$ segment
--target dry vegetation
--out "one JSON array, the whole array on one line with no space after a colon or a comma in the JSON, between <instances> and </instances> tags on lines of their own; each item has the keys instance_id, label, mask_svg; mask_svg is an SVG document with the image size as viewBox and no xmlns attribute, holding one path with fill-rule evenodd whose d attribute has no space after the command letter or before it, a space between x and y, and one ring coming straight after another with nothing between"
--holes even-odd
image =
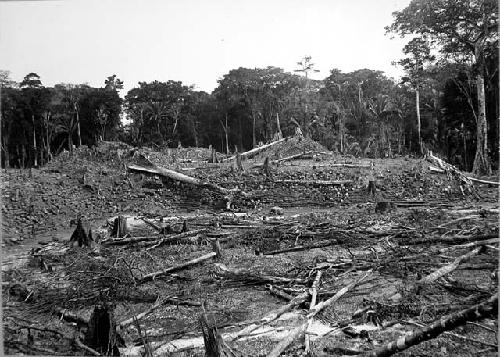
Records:
<instances>
[{"instance_id":1,"label":"dry vegetation","mask_svg":"<svg viewBox=\"0 0 500 357\"><path fill-rule=\"evenodd\" d=\"M436 356L462 356L497 355L498 194L496 185L474 183L460 173L432 159L401 158L369 160L335 155L309 139L294 136L255 154L229 160L218 156L215 164L208 149L172 149L163 153L105 141L92 150L82 147L71 154L62 154L42 170L8 170L3 173L3 310L5 352L44 355L96 355L100 354L198 356L287 356L390 355L402 349L401 355ZM116 216L123 216L121 224L115 223Z\"/></svg>"}]
</instances>

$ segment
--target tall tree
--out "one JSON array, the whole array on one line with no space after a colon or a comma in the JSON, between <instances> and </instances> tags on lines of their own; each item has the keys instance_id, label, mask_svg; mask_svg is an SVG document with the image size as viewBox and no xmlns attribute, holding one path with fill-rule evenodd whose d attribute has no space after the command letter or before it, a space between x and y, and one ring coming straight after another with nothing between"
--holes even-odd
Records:
<instances>
[{"instance_id":1,"label":"tall tree","mask_svg":"<svg viewBox=\"0 0 500 357\"><path fill-rule=\"evenodd\" d=\"M315 69L315 64L311 61L313 57L309 56L305 56L296 64L300 67L293 71L304 75L304 86L296 93L300 93L299 97L301 103L304 107L303 121L302 126L303 126L302 130L306 136L309 134L309 125L308 120L310 116L311 110L311 99L315 97L314 92L316 91L313 88L311 91L311 81L309 78L309 73L314 72L319 72L319 70Z\"/></svg>"},{"instance_id":2,"label":"tall tree","mask_svg":"<svg viewBox=\"0 0 500 357\"><path fill-rule=\"evenodd\" d=\"M10 75L10 71L6 70L1 70L0 68L0 89L3 88L12 88L17 86L17 83L13 80L11 79Z\"/></svg>"},{"instance_id":3,"label":"tall tree","mask_svg":"<svg viewBox=\"0 0 500 357\"><path fill-rule=\"evenodd\" d=\"M37 116L37 113L40 109L40 104L42 83L38 74L32 72L26 75L20 85L25 95L27 106L29 110L31 119L32 129L32 141L33 157L34 167L38 166L38 150L37 139L36 124L35 120Z\"/></svg>"},{"instance_id":4,"label":"tall tree","mask_svg":"<svg viewBox=\"0 0 500 357\"><path fill-rule=\"evenodd\" d=\"M80 116L81 108L81 104L90 87L84 84L77 85L71 84L58 84L54 87L55 91L55 100L58 104L57 105L58 110L57 117L59 125L64 128L65 132L67 133L68 149L71 151L73 147L73 136L76 132L77 135L78 145L82 145L81 132L81 120Z\"/></svg>"},{"instance_id":5,"label":"tall tree","mask_svg":"<svg viewBox=\"0 0 500 357\"><path fill-rule=\"evenodd\" d=\"M189 95L191 88L182 84L182 82L170 80L166 82L153 81L152 83L140 82L138 87L131 89L125 97L127 113L132 120L137 131L145 142L149 143L173 145L178 136L178 131L179 123L183 118L183 112L185 105L185 98Z\"/></svg>"},{"instance_id":6,"label":"tall tree","mask_svg":"<svg viewBox=\"0 0 500 357\"><path fill-rule=\"evenodd\" d=\"M421 131L420 92L425 75L424 65L434 60L435 56L431 55L431 50L427 41L420 37L416 37L403 47L403 53L408 56L398 62L403 68L406 74L403 78L403 82L409 82L415 90L415 102L417 122L418 145L419 145L420 154L423 154L423 149Z\"/></svg>"},{"instance_id":7,"label":"tall tree","mask_svg":"<svg viewBox=\"0 0 500 357\"><path fill-rule=\"evenodd\" d=\"M473 168L473 172L479 174L491 174L491 165L488 150L488 134L486 114L485 83L484 79L485 67L485 53L498 46L498 2L494 0L413 0L405 9L393 13L394 22L385 29L390 32L398 33L402 36L409 35L419 35L424 36L440 46L441 51L445 56L454 57L461 60L471 58L474 64L476 75L476 90L478 101L478 112L476 142L476 151Z\"/></svg>"},{"instance_id":8,"label":"tall tree","mask_svg":"<svg viewBox=\"0 0 500 357\"><path fill-rule=\"evenodd\" d=\"M15 102L12 97L12 93L11 88L16 87L16 82L10 78L10 71L4 70L0 70L0 118L1 126L0 145L3 155L0 155L0 161L3 156L4 160L0 163L5 167L10 167L10 158L9 145L10 133L14 116L13 113L15 109Z\"/></svg>"},{"instance_id":9,"label":"tall tree","mask_svg":"<svg viewBox=\"0 0 500 357\"><path fill-rule=\"evenodd\" d=\"M41 82L40 77L38 74L31 72L25 76L23 80L20 84L21 89L22 88L38 88L42 87L42 83Z\"/></svg>"},{"instance_id":10,"label":"tall tree","mask_svg":"<svg viewBox=\"0 0 500 357\"><path fill-rule=\"evenodd\" d=\"M118 78L117 78L116 74L113 74L113 75L106 78L105 83L105 89L107 89L117 91L123 89L123 81L122 81Z\"/></svg>"}]
</instances>

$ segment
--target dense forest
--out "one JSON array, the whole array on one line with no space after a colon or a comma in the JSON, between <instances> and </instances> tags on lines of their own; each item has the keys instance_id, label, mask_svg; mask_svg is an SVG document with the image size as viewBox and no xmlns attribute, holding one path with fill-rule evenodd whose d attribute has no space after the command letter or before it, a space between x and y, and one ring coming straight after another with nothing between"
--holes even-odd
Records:
<instances>
[{"instance_id":1,"label":"dense forest","mask_svg":"<svg viewBox=\"0 0 500 357\"><path fill-rule=\"evenodd\" d=\"M389 78L381 71L366 69L346 73L334 68L324 80L310 79L316 68L310 55L300 59L293 74L277 67L232 69L219 80L217 88L209 95L177 81L141 83L127 92L123 100L118 94L124 83L115 75L104 80L101 89L84 84L59 84L52 87L43 87L43 79L35 73L28 73L20 84L11 80L8 71L0 71L1 99L1 167L27 167L43 165L59 152L83 145L93 146L100 140L121 140L137 146L170 147L187 146L212 146L222 152L242 151L293 133L298 130L332 150L340 153L368 157L392 157L396 155L420 155L428 149L438 153L461 169L481 174L490 174L492 169L498 169L498 129L499 105L497 1L425 1L413 0L407 8L393 14L395 20L386 29L388 35L408 36L409 42L403 49L404 56L394 64L403 67L405 75L399 82Z\"/></svg>"}]
</instances>

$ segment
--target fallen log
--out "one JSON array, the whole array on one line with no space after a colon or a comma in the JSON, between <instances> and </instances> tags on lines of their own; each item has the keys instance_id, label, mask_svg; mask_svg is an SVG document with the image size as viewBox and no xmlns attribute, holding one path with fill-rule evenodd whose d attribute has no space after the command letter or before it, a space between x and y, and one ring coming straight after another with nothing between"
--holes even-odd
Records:
<instances>
[{"instance_id":1,"label":"fallen log","mask_svg":"<svg viewBox=\"0 0 500 357\"><path fill-rule=\"evenodd\" d=\"M187 240L192 240L192 238L200 234L204 233L208 231L208 229L197 229L199 230L194 230L173 235L157 239L153 241L151 240L142 243L141 246L152 246L147 249L152 249L165 244L175 244L180 243Z\"/></svg>"},{"instance_id":2,"label":"fallen log","mask_svg":"<svg viewBox=\"0 0 500 357\"><path fill-rule=\"evenodd\" d=\"M210 259L214 258L217 254L214 252L212 252L191 260L182 264L159 271L152 273L146 275L139 279L137 279L137 283L140 284L144 283L148 281L151 281L159 277L162 277L178 271L183 270L189 267L193 266Z\"/></svg>"},{"instance_id":3,"label":"fallen log","mask_svg":"<svg viewBox=\"0 0 500 357\"><path fill-rule=\"evenodd\" d=\"M325 166L330 167L338 167L357 168L370 168L373 167L369 164L364 164L358 163L360 164L341 163L335 163L333 164L328 164Z\"/></svg>"},{"instance_id":4,"label":"fallen log","mask_svg":"<svg viewBox=\"0 0 500 357\"><path fill-rule=\"evenodd\" d=\"M293 155L283 158L277 160L273 160L268 163L272 164L277 164L288 161L301 158L301 157L313 154L315 152L311 151L307 151L309 152L300 153L300 154ZM254 164L252 168L260 168L264 166L264 164L263 163Z\"/></svg>"},{"instance_id":5,"label":"fallen log","mask_svg":"<svg viewBox=\"0 0 500 357\"><path fill-rule=\"evenodd\" d=\"M314 165L315 168L322 168L326 167L328 168L333 167L337 167L356 168L370 168L373 166L370 164L366 164L358 163L360 164L342 163L331 163L333 164L327 163L329 164L322 164ZM325 154L327 153L318 152L321 154Z\"/></svg>"},{"instance_id":6,"label":"fallen log","mask_svg":"<svg viewBox=\"0 0 500 357\"><path fill-rule=\"evenodd\" d=\"M157 300L150 308L143 312L133 316L132 317L122 321L116 325L120 329L122 329L131 324L141 319L153 311L157 308L163 305L164 302L165 301L159 298Z\"/></svg>"},{"instance_id":7,"label":"fallen log","mask_svg":"<svg viewBox=\"0 0 500 357\"><path fill-rule=\"evenodd\" d=\"M471 338L457 334L450 332L443 332L443 335L449 336L463 340L469 342L471 342L498 349L497 345ZM402 321L408 324L414 325L421 328L425 327L425 325L418 323L414 321ZM467 324L474 324L479 326L483 326L482 325L474 323L475 322L467 322ZM497 332L493 330L492 330L492 332Z\"/></svg>"},{"instance_id":8,"label":"fallen log","mask_svg":"<svg viewBox=\"0 0 500 357\"><path fill-rule=\"evenodd\" d=\"M270 143L250 150L239 155L243 158L250 158L257 155L259 153L273 146L286 140L288 138L284 138ZM233 160L237 157L234 155L222 161L228 161Z\"/></svg>"},{"instance_id":9,"label":"fallen log","mask_svg":"<svg viewBox=\"0 0 500 357\"><path fill-rule=\"evenodd\" d=\"M327 186L337 186L349 184L353 183L353 181L351 180L300 180L287 179L283 180L276 180L275 183L294 184L306 185Z\"/></svg>"},{"instance_id":10,"label":"fallen log","mask_svg":"<svg viewBox=\"0 0 500 357\"><path fill-rule=\"evenodd\" d=\"M479 179L475 178L470 176L464 175L466 177L470 180L474 182L486 184L494 186L500 186L500 182L496 181L491 181ZM432 172L441 173L445 173L447 172L443 169L432 166L429 166L429 170Z\"/></svg>"},{"instance_id":11,"label":"fallen log","mask_svg":"<svg viewBox=\"0 0 500 357\"><path fill-rule=\"evenodd\" d=\"M273 295L281 298L287 301L291 301L293 298L291 295L272 285L268 285L267 287L271 295Z\"/></svg>"},{"instance_id":12,"label":"fallen log","mask_svg":"<svg viewBox=\"0 0 500 357\"><path fill-rule=\"evenodd\" d=\"M435 281L441 277L452 272L457 269L460 264L465 261L480 253L484 248L480 246L471 251L464 255L457 257L452 263L442 267L430 274L417 281L418 284L429 284Z\"/></svg>"},{"instance_id":13,"label":"fallen log","mask_svg":"<svg viewBox=\"0 0 500 357\"><path fill-rule=\"evenodd\" d=\"M119 299L132 302L139 303L153 303L157 302L160 296L156 294L149 294L141 292L142 293L133 293L135 294L130 293L125 296L120 296ZM167 297L162 299L163 303L166 304L178 305L187 306L201 306L201 303L196 301L188 300L181 299L177 297ZM172 276L176 276L173 273Z\"/></svg>"},{"instance_id":14,"label":"fallen log","mask_svg":"<svg viewBox=\"0 0 500 357\"><path fill-rule=\"evenodd\" d=\"M478 193L469 177L466 176L459 170L456 167L433 155L431 151L428 151L425 158L440 169L445 171L448 176L458 179L468 190L468 191L478 197Z\"/></svg>"},{"instance_id":15,"label":"fallen log","mask_svg":"<svg viewBox=\"0 0 500 357\"><path fill-rule=\"evenodd\" d=\"M307 325L307 323L303 323L294 329L282 340L273 349L267 356L268 357L279 357L284 350L300 335L304 332Z\"/></svg>"},{"instance_id":16,"label":"fallen log","mask_svg":"<svg viewBox=\"0 0 500 357\"><path fill-rule=\"evenodd\" d=\"M140 219L150 226L154 228L155 230L160 231L162 230L162 227L159 226L153 222L143 217L140 218Z\"/></svg>"},{"instance_id":17,"label":"fallen log","mask_svg":"<svg viewBox=\"0 0 500 357\"><path fill-rule=\"evenodd\" d=\"M450 250L468 248L472 248L478 246L483 246L487 247L491 244L496 244L500 243L500 238L495 238L491 239L479 241L476 241L468 243L461 245L456 245L449 247L439 249L439 252L442 253L446 252Z\"/></svg>"},{"instance_id":18,"label":"fallen log","mask_svg":"<svg viewBox=\"0 0 500 357\"><path fill-rule=\"evenodd\" d=\"M184 301L173 298L162 298L158 297L155 302L150 308L143 312L133 316L118 323L117 326L119 329L123 329L127 326L130 325L136 321L138 321L159 307L168 303L172 303L180 305L197 306L201 306L201 303L198 302Z\"/></svg>"},{"instance_id":19,"label":"fallen log","mask_svg":"<svg viewBox=\"0 0 500 357\"><path fill-rule=\"evenodd\" d=\"M233 341L249 334L263 325L277 319L282 315L290 311L295 307L305 302L309 296L309 292L307 291L302 293L295 297L286 305L270 312L263 317L258 322L254 323L238 332L229 338Z\"/></svg>"},{"instance_id":20,"label":"fallen log","mask_svg":"<svg viewBox=\"0 0 500 357\"><path fill-rule=\"evenodd\" d=\"M271 251L265 252L263 252L263 255L275 255L288 252L293 252L300 251L309 250L317 248L321 248L333 245L338 244L338 240L329 240L331 241L305 246L298 246Z\"/></svg>"},{"instance_id":21,"label":"fallen log","mask_svg":"<svg viewBox=\"0 0 500 357\"><path fill-rule=\"evenodd\" d=\"M181 242L186 239L208 231L208 229L200 229L172 235L166 237L164 236L150 236L134 237L119 239L111 239L101 242L102 245L110 246L113 245L123 245L139 243L143 242L142 246L148 246L157 244L158 242L162 242L162 244L169 244Z\"/></svg>"},{"instance_id":22,"label":"fallen log","mask_svg":"<svg viewBox=\"0 0 500 357\"><path fill-rule=\"evenodd\" d=\"M77 336L74 340L76 345L80 348L84 350L94 356L101 356L101 354L97 351L89 347L82 343L82 342Z\"/></svg>"},{"instance_id":23,"label":"fallen log","mask_svg":"<svg viewBox=\"0 0 500 357\"><path fill-rule=\"evenodd\" d=\"M444 243L442 244L457 245L472 242L489 240L494 238L498 238L498 233L496 234L492 234L472 236L461 236L443 237L430 239L426 238L422 238L416 239L409 241L403 241L398 244L402 245L410 245L427 244Z\"/></svg>"},{"instance_id":24,"label":"fallen log","mask_svg":"<svg viewBox=\"0 0 500 357\"><path fill-rule=\"evenodd\" d=\"M322 302L311 308L309 313L307 314L308 319L312 318L325 308L329 306L338 300L350 290L368 277L372 272L372 270L368 270L364 275L357 279L353 282L340 290L332 297L327 300Z\"/></svg>"},{"instance_id":25,"label":"fallen log","mask_svg":"<svg viewBox=\"0 0 500 357\"><path fill-rule=\"evenodd\" d=\"M304 152L299 154L293 155L275 160L272 161L273 164L277 164L288 161L296 159L313 154L313 151L307 151L309 152Z\"/></svg>"},{"instance_id":26,"label":"fallen log","mask_svg":"<svg viewBox=\"0 0 500 357\"><path fill-rule=\"evenodd\" d=\"M496 294L484 302L466 309L440 318L429 326L412 332L400 338L372 351L366 352L361 355L367 357L386 357L407 349L422 342L435 338L445 331L451 330L470 321L477 321L487 317L498 315L498 295Z\"/></svg>"},{"instance_id":27,"label":"fallen log","mask_svg":"<svg viewBox=\"0 0 500 357\"><path fill-rule=\"evenodd\" d=\"M118 245L124 245L137 243L147 241L157 241L162 238L159 236L144 236L140 237L134 237L118 239L108 239L101 242L101 245L107 246Z\"/></svg>"},{"instance_id":28,"label":"fallen log","mask_svg":"<svg viewBox=\"0 0 500 357\"><path fill-rule=\"evenodd\" d=\"M318 270L314 281L313 282L310 292L311 296L311 300L309 310L311 311L316 305L317 296L317 292L322 273L322 271ZM311 318L308 319L307 323L305 338L305 353L307 357L310 353L310 335L306 333L310 328L312 324L313 320L312 316Z\"/></svg>"},{"instance_id":29,"label":"fallen log","mask_svg":"<svg viewBox=\"0 0 500 357\"><path fill-rule=\"evenodd\" d=\"M216 184L205 182L199 179L171 170L157 166L153 167L143 167L136 165L129 165L128 169L135 172L140 172L147 173L164 177L177 181L196 186L210 189L220 193L224 195L232 195L238 193L242 194L244 197L247 194L239 189L227 189L220 186Z\"/></svg>"},{"instance_id":30,"label":"fallen log","mask_svg":"<svg viewBox=\"0 0 500 357\"><path fill-rule=\"evenodd\" d=\"M55 311L55 314L59 315L61 320L64 320L68 322L75 323L82 325L87 325L89 321L85 318L84 317L66 309L56 307L54 313Z\"/></svg>"},{"instance_id":31,"label":"fallen log","mask_svg":"<svg viewBox=\"0 0 500 357\"><path fill-rule=\"evenodd\" d=\"M475 178L473 177L467 176L471 181L481 183L490 185L495 186L500 186L500 182L493 181L489 181Z\"/></svg>"},{"instance_id":32,"label":"fallen log","mask_svg":"<svg viewBox=\"0 0 500 357\"><path fill-rule=\"evenodd\" d=\"M303 279L290 278L278 277L260 274L261 275L252 274L247 271L238 270L234 269L230 269L223 264L219 263L215 263L216 273L218 275L229 279L243 282L247 284L257 285L266 284L275 284L298 283L304 283L307 281Z\"/></svg>"}]
</instances>

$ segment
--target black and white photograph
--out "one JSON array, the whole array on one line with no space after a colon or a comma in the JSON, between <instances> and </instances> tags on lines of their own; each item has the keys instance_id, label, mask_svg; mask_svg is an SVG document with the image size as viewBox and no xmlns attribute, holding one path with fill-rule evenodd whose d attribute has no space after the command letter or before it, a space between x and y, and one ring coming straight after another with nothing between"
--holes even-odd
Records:
<instances>
[{"instance_id":1,"label":"black and white photograph","mask_svg":"<svg viewBox=\"0 0 500 357\"><path fill-rule=\"evenodd\" d=\"M0 0L0 61L1 315L0 356L253 357L402 356L429 357L494 357L498 355L499 185L499 73L498 0Z\"/></svg>"}]
</instances>

